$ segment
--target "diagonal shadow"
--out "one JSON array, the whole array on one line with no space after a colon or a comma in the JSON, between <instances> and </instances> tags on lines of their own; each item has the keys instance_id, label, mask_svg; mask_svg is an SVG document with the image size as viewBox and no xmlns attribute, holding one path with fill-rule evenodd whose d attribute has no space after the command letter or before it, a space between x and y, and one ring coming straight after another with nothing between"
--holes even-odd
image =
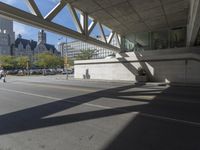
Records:
<instances>
[{"instance_id":1,"label":"diagonal shadow","mask_svg":"<svg viewBox=\"0 0 200 150\"><path fill-rule=\"evenodd\" d=\"M63 124L68 122L67 118L63 120L62 119L66 117L59 118L61 119L56 118L48 119L44 119L45 117L59 112L79 105L86 103L105 96L114 93L130 89L135 87L139 87L141 85L130 85L128 86L118 87L116 88L104 90L79 96L66 99L53 102L33 107L18 111L5 114L0 116L0 135L24 131L34 129L51 126Z\"/></svg>"},{"instance_id":2,"label":"diagonal shadow","mask_svg":"<svg viewBox=\"0 0 200 150\"><path fill-rule=\"evenodd\" d=\"M185 150L198 149L200 145L199 141L200 137L200 127L190 124L167 120L148 116L151 115L158 116L190 121L200 123L200 104L195 104L183 102L169 102L159 98L163 95L159 95L148 103L138 105L118 107L117 108L92 111L66 115L62 116L48 118L48 116L58 112L64 110L89 102L102 97L111 98L115 99L120 97L120 93L126 93L126 90L130 90L132 88L139 87L142 85L128 85L130 86L125 86L96 92L53 102L6 114L0 116L0 135L1 135L36 129L77 122L122 114L134 112L139 112L127 125L103 150L120 150L124 149L128 150L137 149L141 150L158 149L166 149L175 150L180 149ZM197 99L200 95L199 89L178 88L170 87L161 92L173 96L179 93L179 95L178 100L186 96L189 102L194 94ZM130 97L130 92L127 93ZM127 100L122 97L122 100ZM180 93L184 93L182 96Z\"/></svg>"},{"instance_id":3,"label":"diagonal shadow","mask_svg":"<svg viewBox=\"0 0 200 150\"><path fill-rule=\"evenodd\" d=\"M199 117L196 118L196 114L200 114L199 105L194 106L190 104L186 103L187 104L177 102L173 102L173 105L168 103L167 101L160 101L159 96L150 102L144 100L144 102L148 102L147 104L143 104L134 106L128 106L120 107L112 109L107 109L95 111L81 113L73 114L62 116L48 118L44 118L55 113L77 106L94 100L102 97L111 98L119 98L119 93L122 91L128 90L132 88L139 87L141 86L137 85L130 85L106 90L96 92L66 99L45 104L26 109L19 111L14 112L3 115L0 116L0 135L18 132L47 127L59 125L81 121L87 120L116 115L132 112L137 112L144 113L161 116L176 118L183 119L200 122ZM170 93L175 89L171 88L173 89L168 89L163 92ZM122 97L121 100L127 100ZM192 110L189 116L188 112Z\"/></svg>"},{"instance_id":4,"label":"diagonal shadow","mask_svg":"<svg viewBox=\"0 0 200 150\"><path fill-rule=\"evenodd\" d=\"M123 130L119 132L117 136L101 150L123 150L121 149L130 150L134 150L132 149L141 150L179 150L179 149L183 150L200 149L200 143L199 141L200 137L200 117L199 119L200 111L200 105L199 101L200 93L200 88L180 87L169 87L168 89L164 90L161 94L156 96L150 103L142 105L126 108L122 108L130 111L136 111L140 113L136 116L132 118L132 119ZM169 102L162 99L162 94L171 96L176 98L176 101ZM196 99L198 103L190 103L192 99ZM186 98L187 102L184 102L181 100ZM169 118L175 118L173 119L167 119ZM191 124L192 121L195 124Z\"/></svg>"},{"instance_id":5,"label":"diagonal shadow","mask_svg":"<svg viewBox=\"0 0 200 150\"><path fill-rule=\"evenodd\" d=\"M120 63L126 67L126 69L127 69L134 75L138 75L138 71L136 67L135 67L123 57L121 58L117 58L117 59Z\"/></svg>"}]
</instances>

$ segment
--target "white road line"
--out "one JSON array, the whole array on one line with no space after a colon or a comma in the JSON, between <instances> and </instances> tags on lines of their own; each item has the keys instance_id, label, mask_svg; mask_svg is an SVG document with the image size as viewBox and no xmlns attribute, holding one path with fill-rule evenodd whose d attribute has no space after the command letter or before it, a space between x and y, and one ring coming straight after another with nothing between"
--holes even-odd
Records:
<instances>
[{"instance_id":1,"label":"white road line","mask_svg":"<svg viewBox=\"0 0 200 150\"><path fill-rule=\"evenodd\" d=\"M15 90L13 90L5 88L0 88L0 90L4 90L5 91L17 93L26 95L31 96L40 97L41 98L45 98L53 100L60 100L60 98L53 97L42 95L32 93L19 91Z\"/></svg>"},{"instance_id":2,"label":"white road line","mask_svg":"<svg viewBox=\"0 0 200 150\"><path fill-rule=\"evenodd\" d=\"M72 90L80 91L89 92L96 92L99 90L90 89L86 89L74 87L68 87L71 85L67 85L64 87L62 87L54 85L44 85L37 83L15 83L17 82L11 84L29 85L35 86L38 87L36 86L40 87L55 88L59 89ZM136 99L141 100L139 99L144 100L149 100L149 101L153 100L158 96L156 95L133 95L130 97ZM183 100L178 100L170 98L171 99L162 97L159 97L163 100L173 102L181 102L195 104L200 104L200 101L191 101L185 100L181 99Z\"/></svg>"},{"instance_id":3,"label":"white road line","mask_svg":"<svg viewBox=\"0 0 200 150\"><path fill-rule=\"evenodd\" d=\"M77 104L81 104L87 106L99 108L110 109L112 109L125 112L130 113L134 113L134 114L143 116L157 119L169 121L175 122L183 124L192 125L200 127L200 123L196 122L189 121L183 120L172 118L167 117L163 116L154 115L145 113L137 112L131 112L124 109L117 108L111 107L100 105L93 104L89 103L81 103L74 101L66 100L66 102ZM36 94L31 93L27 92L20 91L3 88L0 88L0 90L8 91L11 92L18 93L26 95L33 96L37 97L50 99L55 100L62 100L59 98L47 96Z\"/></svg>"},{"instance_id":4,"label":"white road line","mask_svg":"<svg viewBox=\"0 0 200 150\"><path fill-rule=\"evenodd\" d=\"M154 118L162 120L170 121L179 123L192 125L200 127L200 123L196 122L189 121L177 119L167 117L155 115L144 113L139 113L139 115L147 117Z\"/></svg>"},{"instance_id":5,"label":"white road line","mask_svg":"<svg viewBox=\"0 0 200 150\"><path fill-rule=\"evenodd\" d=\"M27 92L23 92L21 91L8 89L4 88L0 88L0 90L2 90L10 92L18 93L30 96L33 96L43 98L54 100L62 100L62 98L59 98L48 96L37 94ZM101 108L107 109L111 109L113 107L110 107L99 105L88 103L82 103L74 101L68 100L64 100L67 102L75 104L80 104L92 107Z\"/></svg>"},{"instance_id":6,"label":"white road line","mask_svg":"<svg viewBox=\"0 0 200 150\"><path fill-rule=\"evenodd\" d=\"M34 83L36 84L32 83L20 83L22 82L18 83L16 82L11 84L25 85L29 85L30 87L30 85L39 87L43 87L54 88L68 90L66 89L71 90L81 91L88 92L94 92L98 90L90 89L86 89L74 87L70 86L72 87L68 87L71 85L65 85L65 87L62 87L54 85L47 85L39 83Z\"/></svg>"}]
</instances>

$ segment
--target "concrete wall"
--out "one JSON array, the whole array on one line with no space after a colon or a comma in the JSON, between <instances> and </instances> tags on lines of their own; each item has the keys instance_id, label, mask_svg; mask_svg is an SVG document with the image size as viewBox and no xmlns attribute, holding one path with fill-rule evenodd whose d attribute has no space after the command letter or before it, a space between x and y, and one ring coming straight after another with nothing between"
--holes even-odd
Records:
<instances>
[{"instance_id":1,"label":"concrete wall","mask_svg":"<svg viewBox=\"0 0 200 150\"><path fill-rule=\"evenodd\" d=\"M149 51L137 53L132 52L126 53L122 56L117 56L117 58L107 59L94 60L76 61L75 64L75 78L79 78L81 79L86 78L90 79L113 80L121 80L134 81L137 74L137 69L140 67L144 68L146 71L151 82L152 81L159 81L187 83L200 83L200 48L180 48L178 49L159 50L153 51Z\"/></svg>"}]
</instances>

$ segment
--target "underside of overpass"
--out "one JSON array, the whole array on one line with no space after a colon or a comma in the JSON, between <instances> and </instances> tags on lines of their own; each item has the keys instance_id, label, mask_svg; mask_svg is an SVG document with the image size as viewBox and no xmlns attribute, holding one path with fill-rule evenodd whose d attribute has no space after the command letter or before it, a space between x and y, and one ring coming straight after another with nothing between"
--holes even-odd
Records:
<instances>
[{"instance_id":1,"label":"underside of overpass","mask_svg":"<svg viewBox=\"0 0 200 150\"><path fill-rule=\"evenodd\" d=\"M77 0L71 1L73 6L78 8L88 13L89 15L103 23L122 35L128 35L131 33L140 32L155 31L165 29L173 28L175 27L186 26L187 24L189 8L189 0L142 0L144 1L138 0Z\"/></svg>"},{"instance_id":2,"label":"underside of overpass","mask_svg":"<svg viewBox=\"0 0 200 150\"><path fill-rule=\"evenodd\" d=\"M122 43L121 47L125 50L133 50L137 44L144 49L152 49L169 48L189 46L194 46L197 39L197 35L200 25L198 17L200 8L198 0L138 0L74 0L70 1L73 6L87 12L91 16L102 23L106 25L121 35L124 39L122 37ZM173 36L178 36L175 40L173 40ZM177 43L180 41L179 45Z\"/></svg>"},{"instance_id":3,"label":"underside of overpass","mask_svg":"<svg viewBox=\"0 0 200 150\"><path fill-rule=\"evenodd\" d=\"M142 0L144 1L136 0L57 0L57 5L44 16L34 0L26 0L30 13L24 11L11 6L9 3L0 2L0 15L7 17L42 28L61 34L73 37L81 40L117 51L121 51L133 49L134 46L138 44L146 49L168 48L182 46L193 46L196 44L200 23L198 14L199 15L200 4L199 0ZM66 6L69 8L77 28L76 32L68 28L52 22L53 18ZM96 24L98 24L100 28L102 37L102 41L96 40L89 36ZM180 39L182 43L170 47L173 43L173 36L177 36L176 40ZM110 44L113 38L117 38L119 47L115 47ZM106 34L104 31L104 25L110 29L109 38L106 38Z\"/></svg>"}]
</instances>

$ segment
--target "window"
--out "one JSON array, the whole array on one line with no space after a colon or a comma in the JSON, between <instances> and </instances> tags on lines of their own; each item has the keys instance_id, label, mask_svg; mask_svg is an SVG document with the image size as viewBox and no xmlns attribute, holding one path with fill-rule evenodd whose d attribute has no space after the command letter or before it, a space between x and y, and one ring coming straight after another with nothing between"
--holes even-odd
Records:
<instances>
[{"instance_id":1,"label":"window","mask_svg":"<svg viewBox=\"0 0 200 150\"><path fill-rule=\"evenodd\" d=\"M168 48L168 31L157 31L159 32L154 32L152 38L152 48L155 49L163 49Z\"/></svg>"},{"instance_id":2,"label":"window","mask_svg":"<svg viewBox=\"0 0 200 150\"><path fill-rule=\"evenodd\" d=\"M170 46L171 48L180 47L184 47L186 44L186 28L174 28L176 29L172 29L170 32Z\"/></svg>"},{"instance_id":3,"label":"window","mask_svg":"<svg viewBox=\"0 0 200 150\"><path fill-rule=\"evenodd\" d=\"M195 45L198 46L200 46L200 30L199 30L196 41Z\"/></svg>"}]
</instances>

